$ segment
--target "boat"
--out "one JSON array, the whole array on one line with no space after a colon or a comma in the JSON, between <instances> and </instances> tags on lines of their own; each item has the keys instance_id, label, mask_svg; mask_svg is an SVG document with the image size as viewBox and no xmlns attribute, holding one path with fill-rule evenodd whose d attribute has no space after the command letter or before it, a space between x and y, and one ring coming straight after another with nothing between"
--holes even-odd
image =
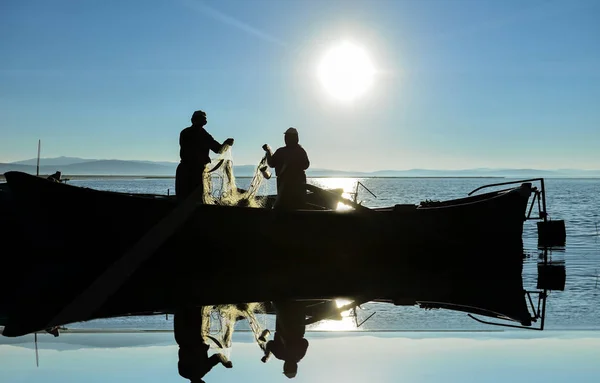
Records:
<instances>
[{"instance_id":1,"label":"boat","mask_svg":"<svg viewBox=\"0 0 600 383\"><path fill-rule=\"evenodd\" d=\"M170 312L182 304L208 305L274 301L287 299L317 301L348 297L355 302L377 301L398 305L419 305L424 308L445 308L509 321L528 328L539 316L539 312L530 313L522 278L523 254L522 231L531 194L538 192L531 182L524 182L518 186L459 199L370 209L355 203L350 211L308 210L285 211L245 207L193 204L188 216L168 234L156 228L172 226L179 207L174 201L91 189L53 182L21 172L8 172L4 175L11 190L19 228L31 238L19 244L21 257L3 257L4 269L9 270L13 293L6 295L0 303L0 314L5 336L19 336L51 327L100 318ZM330 198L334 193L311 186L312 192ZM12 239L4 237L2 243L7 246Z\"/></svg>"},{"instance_id":2,"label":"boat","mask_svg":"<svg viewBox=\"0 0 600 383\"><path fill-rule=\"evenodd\" d=\"M0 234L6 238L10 238L14 239L22 233L18 230L16 222L16 214L12 200L12 193L7 183L0 183Z\"/></svg>"}]
</instances>

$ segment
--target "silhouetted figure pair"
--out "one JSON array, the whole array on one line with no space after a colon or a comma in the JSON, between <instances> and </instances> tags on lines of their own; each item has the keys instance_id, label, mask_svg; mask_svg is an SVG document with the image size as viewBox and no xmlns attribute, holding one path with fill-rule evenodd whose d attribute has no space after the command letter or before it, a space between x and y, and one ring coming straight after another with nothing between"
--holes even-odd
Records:
<instances>
[{"instance_id":1,"label":"silhouetted figure pair","mask_svg":"<svg viewBox=\"0 0 600 383\"><path fill-rule=\"evenodd\" d=\"M298 364L306 354L309 343L304 337L305 333L305 305L301 302L293 301L273 302L276 313L276 329L273 340L267 342L264 348L265 354L261 360L266 363L272 353L279 360L284 360L283 373L289 378L293 378L297 375Z\"/></svg>"},{"instance_id":2,"label":"silhouetted figure pair","mask_svg":"<svg viewBox=\"0 0 600 383\"><path fill-rule=\"evenodd\" d=\"M284 134L285 146L278 149L272 154L271 149L266 143L262 148L266 151L267 163L270 167L275 168L275 172L277 177L277 198L273 208L280 209L300 209L305 206L306 198L306 176L305 171L310 165L309 159L305 150L299 143L299 138L298 131L294 128L288 128Z\"/></svg>"},{"instance_id":3,"label":"silhouetted figure pair","mask_svg":"<svg viewBox=\"0 0 600 383\"><path fill-rule=\"evenodd\" d=\"M229 138L220 144L203 128L207 123L206 113L200 110L194 112L191 118L192 125L182 130L179 137L180 151L180 163L177 167L175 185L177 199L179 203L189 197L199 187L203 196L204 178L207 164L211 162L209 155L209 150L219 154L225 149L227 145L232 146L234 142L233 138ZM215 354L208 357L209 345L205 343L203 328L206 324L203 317L203 309L200 305L196 307L180 307L175 311L174 320L174 335L179 348L179 360L178 364L179 374L193 383L203 382L202 378L216 365L220 363L227 368L233 367L231 363L223 354ZM202 198L197 202L202 203Z\"/></svg>"}]
</instances>

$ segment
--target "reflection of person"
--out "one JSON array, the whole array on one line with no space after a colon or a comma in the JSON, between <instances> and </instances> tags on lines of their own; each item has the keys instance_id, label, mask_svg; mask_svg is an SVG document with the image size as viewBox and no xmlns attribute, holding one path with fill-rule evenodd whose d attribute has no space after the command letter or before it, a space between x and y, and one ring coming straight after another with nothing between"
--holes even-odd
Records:
<instances>
[{"instance_id":1,"label":"reflection of person","mask_svg":"<svg viewBox=\"0 0 600 383\"><path fill-rule=\"evenodd\" d=\"M228 146L232 146L234 142L234 138L229 138L221 144L216 141L204 128L207 123L205 112L199 110L194 112L191 119L192 125L182 130L179 137L180 149L180 163L177 168L176 173L176 184L175 186L177 199L180 201L186 198L198 187L203 187L203 179L206 166L210 162L209 151L220 153Z\"/></svg>"},{"instance_id":2,"label":"reflection of person","mask_svg":"<svg viewBox=\"0 0 600 383\"><path fill-rule=\"evenodd\" d=\"M198 307L193 309L179 310L174 317L174 331L175 339L179 347L179 355L178 368L180 376L190 380L193 383L203 383L202 378L215 366L220 363L227 368L233 368L232 363L222 354L218 353L208 356L209 345L205 343L202 331L204 322L204 318L202 314L202 307Z\"/></svg>"},{"instance_id":3,"label":"reflection of person","mask_svg":"<svg viewBox=\"0 0 600 383\"><path fill-rule=\"evenodd\" d=\"M262 148L266 151L267 163L269 166L275 168L277 179L277 199L273 208L298 209L304 207L306 192L306 177L305 170L309 168L310 163L306 152L303 147L299 144L299 138L298 131L294 128L288 128L284 134L285 146L278 149L272 154L271 149L266 143Z\"/></svg>"},{"instance_id":4,"label":"reflection of person","mask_svg":"<svg viewBox=\"0 0 600 383\"><path fill-rule=\"evenodd\" d=\"M272 353L278 359L284 361L283 372L288 378L292 378L296 376L298 368L298 364L306 354L309 343L304 337L305 333L305 318L304 305L300 302L290 301L288 302L280 302L274 303L276 314L276 329L274 339L266 343L265 348L265 355L261 360L266 363Z\"/></svg>"}]
</instances>

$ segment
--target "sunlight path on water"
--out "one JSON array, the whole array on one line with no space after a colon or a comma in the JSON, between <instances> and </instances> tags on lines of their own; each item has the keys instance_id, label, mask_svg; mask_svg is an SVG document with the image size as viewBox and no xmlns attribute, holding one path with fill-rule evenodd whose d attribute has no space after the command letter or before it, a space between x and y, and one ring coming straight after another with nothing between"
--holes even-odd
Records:
<instances>
[{"instance_id":1,"label":"sunlight path on water","mask_svg":"<svg viewBox=\"0 0 600 383\"><path fill-rule=\"evenodd\" d=\"M311 326L308 326L307 330L312 331L348 331L357 330L355 318L351 315L351 311L349 310L341 313L342 320L324 320L317 323ZM336 306L339 308L352 302L350 300L342 299L336 299Z\"/></svg>"},{"instance_id":2,"label":"sunlight path on water","mask_svg":"<svg viewBox=\"0 0 600 383\"><path fill-rule=\"evenodd\" d=\"M315 185L324 189L343 189L342 197L349 199L353 201L358 179L354 178L317 178L315 179L311 179L310 183ZM352 210L351 207L339 202L336 210L340 211L345 210ZM357 200L360 202L360 199Z\"/></svg>"}]
</instances>

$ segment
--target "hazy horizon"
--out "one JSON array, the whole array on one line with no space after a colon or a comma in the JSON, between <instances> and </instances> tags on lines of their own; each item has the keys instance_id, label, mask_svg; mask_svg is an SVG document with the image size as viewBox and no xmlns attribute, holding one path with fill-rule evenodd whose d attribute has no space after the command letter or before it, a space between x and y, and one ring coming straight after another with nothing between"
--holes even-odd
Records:
<instances>
[{"instance_id":1,"label":"hazy horizon","mask_svg":"<svg viewBox=\"0 0 600 383\"><path fill-rule=\"evenodd\" d=\"M396 169L388 168L382 168L360 172L395 171L403 171L419 169L424 170L454 171L463 170L474 170L478 169L485 170L492 170L505 169L516 170L523 169L546 170L552 171L561 170L572 170L593 171L600 170L600 168L543 168L513 167L515 168L497 167L474 167L452 168L446 168L440 167L438 168L400 168ZM126 160L118 158L87 158L67 156L60 156L56 157L40 157L40 165L44 167L44 162L51 160L52 164L46 166L56 166L56 160L64 160L64 164L71 164L80 162L105 161L122 161L147 162L161 164L177 165L180 160L166 161L156 161L145 159L134 159ZM8 162L0 162L4 164L19 164L36 165L38 158L29 158ZM324 167L318 167L318 169L357 171L356 169L335 169ZM256 166L256 164L248 163L239 164L234 162L234 166ZM310 167L310 169L317 167Z\"/></svg>"},{"instance_id":2,"label":"hazy horizon","mask_svg":"<svg viewBox=\"0 0 600 383\"><path fill-rule=\"evenodd\" d=\"M254 164L260 160L264 142L275 148L283 145L283 131L294 125L314 167L368 172L380 169L466 169L471 168L600 169L600 110L595 104L600 95L600 23L600 2L592 0L554 1L433 1L337 0L317 1L155 0L139 3L11 0L4 2L0 16L0 48L6 55L0 66L2 112L0 116L0 162L5 163L36 157L38 139L42 140L42 157L119 158L123 160L178 161L178 132L189 125L192 112L200 108L208 113L207 130L220 142L231 136L236 141L232 151L235 164ZM356 49L325 61L347 43ZM346 94L357 94L353 100L342 100ZM339 78L351 69L352 77Z\"/></svg>"},{"instance_id":3,"label":"hazy horizon","mask_svg":"<svg viewBox=\"0 0 600 383\"><path fill-rule=\"evenodd\" d=\"M352 169L339 169L310 167L307 171L307 176L312 177L433 177L475 177L536 178L540 177L553 178L600 178L600 170L578 169L539 169L517 168L482 168L438 169L417 168L407 169L377 169L373 171L360 171ZM55 158L40 158L39 174L52 174L59 169L64 175L75 176L120 176L175 177L177 162L156 162L144 160L88 159L62 156ZM0 163L0 174L10 171L19 171L34 174L38 171L36 158L9 163ZM248 164L233 164L234 174L238 177L252 176L256 170L256 165Z\"/></svg>"}]
</instances>

